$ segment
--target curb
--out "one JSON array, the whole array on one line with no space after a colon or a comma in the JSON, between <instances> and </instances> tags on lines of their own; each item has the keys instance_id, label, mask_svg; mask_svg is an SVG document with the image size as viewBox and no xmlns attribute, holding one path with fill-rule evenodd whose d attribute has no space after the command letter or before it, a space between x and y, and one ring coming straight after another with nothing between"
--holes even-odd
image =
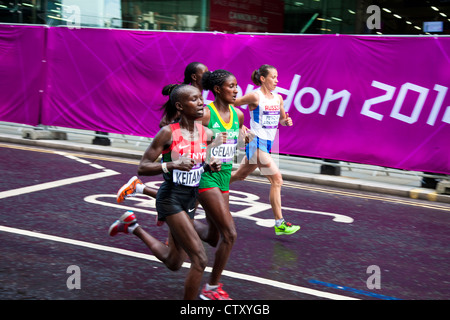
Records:
<instances>
[{"instance_id":1,"label":"curb","mask_svg":"<svg viewBox=\"0 0 450 320\"><path fill-rule=\"evenodd\" d=\"M120 148L116 148L108 146L92 145L87 144L83 143L72 142L63 140L32 140L11 135L2 134L0 137L0 142L7 142L11 143L45 147L59 149L82 152L89 153L94 153L98 154L122 157L136 159L140 160L142 156L142 152L140 151L124 149Z\"/></svg>"},{"instance_id":2,"label":"curb","mask_svg":"<svg viewBox=\"0 0 450 320\"><path fill-rule=\"evenodd\" d=\"M325 176L321 174L311 174L303 173L300 175L295 175L288 173L283 173L282 171L283 179L290 181L294 181L311 184L324 185L331 187L335 187L382 194L409 198L414 199L425 200L435 202L450 203L450 196L448 195L438 194L435 190L424 188L413 187L394 185L386 183L368 181L343 177L329 176Z\"/></svg>"}]
</instances>

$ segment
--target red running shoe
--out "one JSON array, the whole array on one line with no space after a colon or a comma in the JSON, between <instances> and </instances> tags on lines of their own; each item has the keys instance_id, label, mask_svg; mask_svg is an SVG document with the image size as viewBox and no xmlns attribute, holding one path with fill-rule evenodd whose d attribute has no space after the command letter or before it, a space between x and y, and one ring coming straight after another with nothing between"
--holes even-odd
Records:
<instances>
[{"instance_id":1,"label":"red running shoe","mask_svg":"<svg viewBox=\"0 0 450 320\"><path fill-rule=\"evenodd\" d=\"M207 287L206 283L202 290L200 296L201 299L206 300L232 300L229 296L227 292L225 292L222 288L223 284L219 283L218 287L214 289L208 290L207 291Z\"/></svg>"},{"instance_id":2,"label":"red running shoe","mask_svg":"<svg viewBox=\"0 0 450 320\"><path fill-rule=\"evenodd\" d=\"M125 234L129 233L128 229L130 225L137 223L137 220L134 213L131 211L127 211L117 220L110 226L108 233L110 236L114 236L118 234L120 232L127 233Z\"/></svg>"}]
</instances>

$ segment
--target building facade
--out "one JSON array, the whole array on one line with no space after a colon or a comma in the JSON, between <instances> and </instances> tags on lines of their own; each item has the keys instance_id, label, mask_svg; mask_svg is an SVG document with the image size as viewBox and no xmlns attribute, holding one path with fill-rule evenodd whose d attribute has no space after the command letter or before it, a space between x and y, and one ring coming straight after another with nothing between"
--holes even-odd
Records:
<instances>
[{"instance_id":1,"label":"building facade","mask_svg":"<svg viewBox=\"0 0 450 320\"><path fill-rule=\"evenodd\" d=\"M314 34L450 34L450 0L290 0L77 0L0 0L0 23L23 24L45 24L50 26L67 25L75 25L83 27L137 29L152 30L205 31L214 31L231 33L242 32L258 33L263 32L271 33Z\"/></svg>"}]
</instances>

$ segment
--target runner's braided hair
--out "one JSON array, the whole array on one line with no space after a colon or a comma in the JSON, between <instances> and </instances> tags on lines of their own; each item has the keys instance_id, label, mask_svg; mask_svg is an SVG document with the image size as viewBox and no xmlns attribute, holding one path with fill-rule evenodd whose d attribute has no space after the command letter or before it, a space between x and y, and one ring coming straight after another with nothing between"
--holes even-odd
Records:
<instances>
[{"instance_id":1,"label":"runner's braided hair","mask_svg":"<svg viewBox=\"0 0 450 320\"><path fill-rule=\"evenodd\" d=\"M184 84L169 84L163 88L162 93L165 96L169 96L169 98L167 102L163 105L164 114L168 120L174 120L177 115L178 110L176 109L175 104L176 102L180 101L180 97L184 87L188 86L190 85Z\"/></svg>"},{"instance_id":2,"label":"runner's braided hair","mask_svg":"<svg viewBox=\"0 0 450 320\"><path fill-rule=\"evenodd\" d=\"M216 95L214 88L216 85L221 87L228 77L233 76L234 78L234 76L231 72L221 69L219 69L212 72L208 71L203 74L202 81L202 85L205 90L209 90L213 92L214 96Z\"/></svg>"}]
</instances>

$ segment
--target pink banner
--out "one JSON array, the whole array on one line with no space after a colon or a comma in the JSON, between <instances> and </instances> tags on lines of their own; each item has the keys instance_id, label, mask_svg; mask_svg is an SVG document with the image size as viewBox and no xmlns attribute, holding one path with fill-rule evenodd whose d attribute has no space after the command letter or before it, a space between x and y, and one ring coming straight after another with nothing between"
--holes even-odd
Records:
<instances>
[{"instance_id":1,"label":"pink banner","mask_svg":"<svg viewBox=\"0 0 450 320\"><path fill-rule=\"evenodd\" d=\"M247 35L212 33L155 32L123 30L48 28L47 76L41 120L42 124L153 137L157 131L161 112L160 107L166 100L160 93L163 85L182 81L185 66L192 61L201 61L212 70L221 68L233 72L238 80L240 95L255 88L250 79L251 72L262 64L271 64L277 67L280 81L277 90L285 98L284 105L294 122L294 127L279 127L279 153L372 164L410 170L450 174L450 94L447 90L450 86L450 38L325 35ZM250 116L244 105L243 109L248 125ZM205 92L206 100L213 100L212 94Z\"/></svg>"},{"instance_id":2,"label":"pink banner","mask_svg":"<svg viewBox=\"0 0 450 320\"><path fill-rule=\"evenodd\" d=\"M0 120L5 121L33 125L39 124L42 89L44 89L45 69L45 28L33 26L16 26L0 25L0 86L1 90L0 99Z\"/></svg>"}]
</instances>

